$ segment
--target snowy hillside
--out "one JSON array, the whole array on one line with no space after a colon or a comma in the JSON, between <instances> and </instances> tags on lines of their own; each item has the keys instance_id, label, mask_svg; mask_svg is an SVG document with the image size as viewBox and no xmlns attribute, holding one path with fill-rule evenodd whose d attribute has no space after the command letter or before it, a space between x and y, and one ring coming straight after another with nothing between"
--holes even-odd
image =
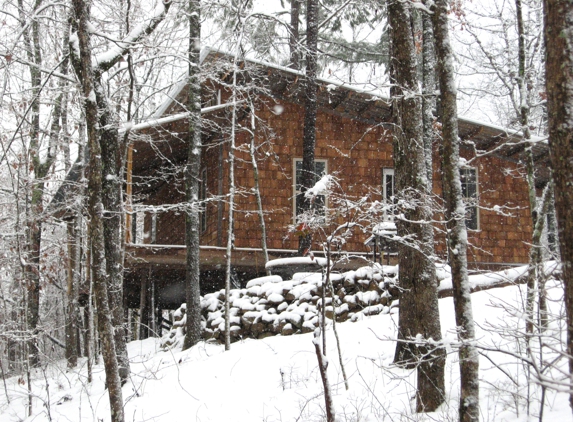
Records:
<instances>
[{"instance_id":1,"label":"snowy hillside","mask_svg":"<svg viewBox=\"0 0 573 422\"><path fill-rule=\"evenodd\" d=\"M286 337L281 336L235 342L227 353L221 345L202 343L187 352L159 350L159 340L153 339L128 344L133 372L130 382L124 386L125 420L162 422L181 421L235 421L256 422L324 421L322 390L311 333ZM438 413L426 415L412 413L416 374L392 366L394 347L393 339L397 322L397 309L388 314L366 317L360 321L338 324L344 362L350 381L350 389L345 391L332 331L327 335L330 379L334 386L337 421L449 421L457 419L457 401L459 384L452 298L440 299L442 327L449 353L446 376L447 400ZM515 341L516 328L523 329L524 286L513 286L479 292L472 295L479 344L484 347L480 364L482 421L516 421L537 420L541 388L533 383L528 385L525 365L515 356L523 353L523 345ZM33 373L33 415L27 418L28 386L25 379L8 378L0 398L0 422L17 421L109 421L109 407L102 364L95 367L95 380L90 386L86 381L85 360L78 371L67 371L64 362ZM566 394L547 390L544 421L572 420ZM562 289L554 280L548 284L553 313L560 314ZM555 336L564 335L562 321L553 321L547 331L546 343L556 342ZM545 362L557 356L543 348ZM558 370L545 373L559 380ZM531 419L526 417L528 394ZM565 368L565 361L557 361L557 367Z\"/></svg>"}]
</instances>

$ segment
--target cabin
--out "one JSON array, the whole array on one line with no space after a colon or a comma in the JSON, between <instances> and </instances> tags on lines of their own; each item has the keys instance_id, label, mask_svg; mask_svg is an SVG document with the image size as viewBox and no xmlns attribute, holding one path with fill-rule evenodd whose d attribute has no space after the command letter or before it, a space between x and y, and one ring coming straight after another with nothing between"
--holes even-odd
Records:
<instances>
[{"instance_id":1,"label":"cabin","mask_svg":"<svg viewBox=\"0 0 573 422\"><path fill-rule=\"evenodd\" d=\"M225 270L229 207L230 177L229 152L231 135L235 140L234 182L236 186L232 262L234 283L238 286L257 276L265 275L265 258L262 247L261 210L264 217L269 260L296 256L299 240L295 225L300 202L299 181L301 165L305 90L303 72L255 60L237 60L238 72L233 76L233 56L213 49L205 49L200 56L205 75L202 85L202 156L200 188L201 210L201 289L206 292L222 288ZM129 307L175 308L185 300L185 203L183 171L187 156L186 84L183 80L174 86L168 101L160 107L151 120L131 129L127 168L126 267L126 300ZM527 263L532 229L523 164L524 147L517 132L460 117L461 154L465 164L462 169L462 189L468 202L469 262L473 269L494 269ZM394 180L392 144L391 102L377 91L333 81L319 79L315 164L317 179L326 174L335 176L337 194L388 204L393 202ZM356 231L343 247L352 254L353 260L344 260L344 268L364 265L365 260L392 259L393 249L385 234L393 218L391 211L385 211L366 229ZM548 153L545 141L537 140L532 152L539 168L536 183L539 189L548 181ZM341 208L333 209L334 198L319 195L316 207L332 224L349 218ZM441 193L439 143L435 140L432 189L438 204ZM437 252L445 259L443 228L436 225ZM313 254L323 257L321 241L327 234L316 234ZM260 194L260 207L256 195L256 180Z\"/></svg>"}]
</instances>

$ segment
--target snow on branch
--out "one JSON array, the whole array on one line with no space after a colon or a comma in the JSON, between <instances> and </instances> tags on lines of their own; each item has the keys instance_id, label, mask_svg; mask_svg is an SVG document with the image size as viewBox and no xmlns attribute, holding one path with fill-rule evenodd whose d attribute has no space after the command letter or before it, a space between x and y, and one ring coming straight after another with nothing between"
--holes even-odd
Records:
<instances>
[{"instance_id":1,"label":"snow on branch","mask_svg":"<svg viewBox=\"0 0 573 422\"><path fill-rule=\"evenodd\" d=\"M328 190L333 180L332 176L327 174L322 177L312 188L308 189L305 193L305 198L313 198L319 195L325 195Z\"/></svg>"},{"instance_id":2,"label":"snow on branch","mask_svg":"<svg viewBox=\"0 0 573 422\"><path fill-rule=\"evenodd\" d=\"M155 9L152 17L148 20L136 26L123 40L119 42L113 47L107 51L99 54L94 57L92 64L96 72L105 72L115 65L124 54L131 48L133 44L137 42L143 37L153 32L158 25L165 17L172 3L172 0L163 0Z\"/></svg>"},{"instance_id":3,"label":"snow on branch","mask_svg":"<svg viewBox=\"0 0 573 422\"><path fill-rule=\"evenodd\" d=\"M161 118L153 118L137 124L130 122L123 123L119 130L120 134L131 131L137 131L147 129L153 127L158 126L188 118L192 114L189 112L184 112ZM234 102L230 102L213 106L204 107L200 110L202 115L241 104L245 102L244 100Z\"/></svg>"},{"instance_id":4,"label":"snow on branch","mask_svg":"<svg viewBox=\"0 0 573 422\"><path fill-rule=\"evenodd\" d=\"M417 9L423 12L427 13L431 15L433 12L429 9L433 6L434 2L431 0L427 2L427 4L422 3L420 0L411 1L409 2L412 8Z\"/></svg>"}]
</instances>

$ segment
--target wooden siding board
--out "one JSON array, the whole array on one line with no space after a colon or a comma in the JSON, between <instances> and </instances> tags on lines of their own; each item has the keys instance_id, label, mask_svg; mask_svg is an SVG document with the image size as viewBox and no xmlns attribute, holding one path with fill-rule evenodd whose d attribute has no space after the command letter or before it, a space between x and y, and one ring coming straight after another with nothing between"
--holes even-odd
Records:
<instances>
[{"instance_id":1,"label":"wooden siding board","mask_svg":"<svg viewBox=\"0 0 573 422\"><path fill-rule=\"evenodd\" d=\"M472 245L470 262L516 262L519 258L526 262L528 248L526 244L532 232L527 204L527 188L524 179L513 176L519 169L518 164L493 156L474 159L478 171L480 203L488 208L480 211L479 231L470 231L469 240ZM328 159L328 172L338 176L343 190L363 194L370 190L375 192L380 190L382 167L393 167L391 132L381 126L375 127L363 121L355 121L331 111L319 110L317 125L318 129L316 157ZM268 246L277 249L297 249L298 239L288 232L288 226L293 223L293 204L292 172L293 158L302 156L302 120L304 113L300 105L283 99L279 102L285 108L279 117L261 102L257 106L257 116L268 123L274 132L271 155L259 161L260 183L268 234ZM237 208L248 213L240 212L236 213L236 247L260 247L260 230L254 197L251 190L254 184L249 154L243 151L237 154L240 159L237 163L236 177L241 193L237 198ZM201 236L202 245L217 245L217 226L222 228L224 245L226 237L227 204L223 204L223 221L217 222L217 202L210 202L207 206L207 229ZM216 197L219 187L219 146L205 146L203 154L203 168L208 168L207 196ZM367 248L363 245L366 235L352 237L347 246L350 250L366 252ZM501 216L490 210L496 205L503 205L509 198L513 217ZM435 153L434 176L434 194L441 195L440 173L437 153ZM169 187L164 186L150 202L158 203L165 200ZM251 139L244 132L237 135L237 145L244 148ZM223 192L228 192L228 170L225 165L223 172ZM268 140L266 133L258 130L256 140L259 144ZM440 254L444 252L443 236L438 233L436 237ZM469 160L473 158L470 149L462 149L462 155ZM348 99L342 99L335 109L348 106ZM373 106L365 109L364 114L373 113L377 108ZM502 174L501 168L508 168L507 173ZM269 98L266 103L275 104ZM223 160L227 155L226 145ZM166 234L167 238L176 234Z\"/></svg>"}]
</instances>

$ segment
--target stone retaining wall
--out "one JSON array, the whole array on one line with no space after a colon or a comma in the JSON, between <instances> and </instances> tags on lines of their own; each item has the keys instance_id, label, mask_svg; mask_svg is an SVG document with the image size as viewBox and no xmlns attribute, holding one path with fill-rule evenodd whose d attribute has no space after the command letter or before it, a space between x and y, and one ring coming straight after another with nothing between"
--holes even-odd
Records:
<instances>
[{"instance_id":1,"label":"stone retaining wall","mask_svg":"<svg viewBox=\"0 0 573 422\"><path fill-rule=\"evenodd\" d=\"M322 275L318 273L296 273L291 280L284 280L279 276L269 276L251 280L244 289L235 289L230 292L231 340L235 341L244 338L263 338L274 335L288 335L313 331L317 327L322 293ZM357 321L366 316L388 313L397 305L398 290L394 283L397 273L397 267L375 265L344 273L331 275L334 294L334 305L331 292L327 291L325 315L331 320L336 314L336 322L342 322L348 320ZM223 341L224 325L224 290L202 296L201 303L203 337L207 340ZM185 304L174 313L173 329L164 338L162 343L164 347L174 346L185 333Z\"/></svg>"}]
</instances>

